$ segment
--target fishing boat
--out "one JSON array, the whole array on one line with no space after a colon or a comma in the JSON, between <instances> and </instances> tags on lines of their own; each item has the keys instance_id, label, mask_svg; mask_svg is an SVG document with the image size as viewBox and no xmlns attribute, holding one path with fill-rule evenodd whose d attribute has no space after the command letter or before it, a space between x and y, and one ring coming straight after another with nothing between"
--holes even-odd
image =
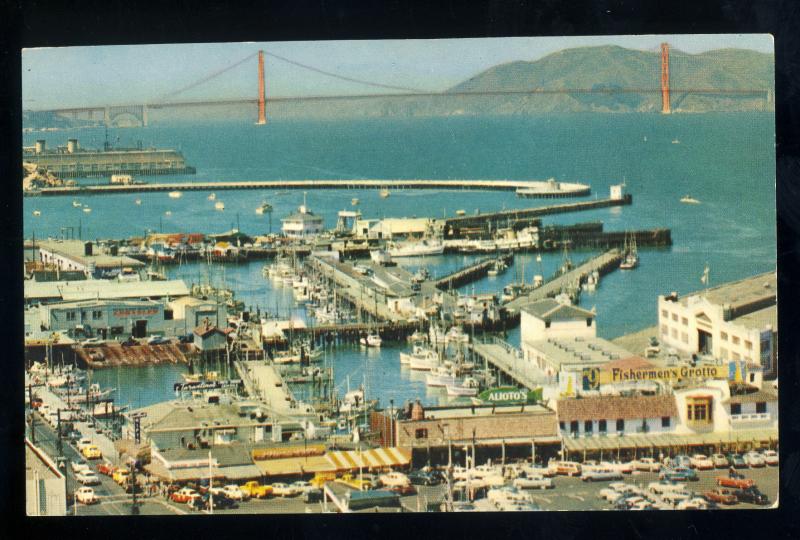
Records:
<instances>
[{"instance_id":1,"label":"fishing boat","mask_svg":"<svg viewBox=\"0 0 800 540\"><path fill-rule=\"evenodd\" d=\"M292 350L289 351L276 351L273 355L273 363L278 364L283 364L300 363L301 357L299 353Z\"/></svg>"},{"instance_id":2,"label":"fishing boat","mask_svg":"<svg viewBox=\"0 0 800 540\"><path fill-rule=\"evenodd\" d=\"M627 270L632 269L637 267L639 262L637 249L635 235L631 235L629 241L626 234L626 240L624 250L624 257L619 267L620 269Z\"/></svg>"},{"instance_id":3,"label":"fishing boat","mask_svg":"<svg viewBox=\"0 0 800 540\"><path fill-rule=\"evenodd\" d=\"M472 377L467 377L460 381L456 381L456 383L451 385L446 385L448 396L463 396L468 397L477 396L479 385L476 379Z\"/></svg>"},{"instance_id":4,"label":"fishing boat","mask_svg":"<svg viewBox=\"0 0 800 540\"><path fill-rule=\"evenodd\" d=\"M76 208L81 208L82 206L82 205L79 201L75 200L72 201L72 206Z\"/></svg>"},{"instance_id":5,"label":"fishing boat","mask_svg":"<svg viewBox=\"0 0 800 540\"><path fill-rule=\"evenodd\" d=\"M136 205L141 205L142 202L140 198L139 200L138 198L134 201Z\"/></svg>"},{"instance_id":6,"label":"fishing boat","mask_svg":"<svg viewBox=\"0 0 800 540\"><path fill-rule=\"evenodd\" d=\"M426 350L418 355L411 354L408 365L410 369L417 371L430 371L437 367L439 363L438 355L434 351Z\"/></svg>"},{"instance_id":7,"label":"fishing boat","mask_svg":"<svg viewBox=\"0 0 800 540\"><path fill-rule=\"evenodd\" d=\"M438 345L446 343L446 336L443 330L435 324L431 324L429 328L429 340L432 345Z\"/></svg>"},{"instance_id":8,"label":"fishing boat","mask_svg":"<svg viewBox=\"0 0 800 540\"><path fill-rule=\"evenodd\" d=\"M84 207L83 210L84 213L91 213L92 209L88 207Z\"/></svg>"},{"instance_id":9,"label":"fishing boat","mask_svg":"<svg viewBox=\"0 0 800 540\"><path fill-rule=\"evenodd\" d=\"M351 205L353 206L357 206L359 203L360 202L358 198L352 198L351 201Z\"/></svg>"},{"instance_id":10,"label":"fishing boat","mask_svg":"<svg viewBox=\"0 0 800 540\"><path fill-rule=\"evenodd\" d=\"M172 212L168 210L166 211L165 212L165 216L171 216L172 214Z\"/></svg>"},{"instance_id":11,"label":"fishing boat","mask_svg":"<svg viewBox=\"0 0 800 540\"><path fill-rule=\"evenodd\" d=\"M430 359L435 363L439 360L435 352L421 345L414 345L411 353L400 352L400 361L401 365L410 365L413 358L415 357L427 360Z\"/></svg>"},{"instance_id":12,"label":"fishing boat","mask_svg":"<svg viewBox=\"0 0 800 540\"><path fill-rule=\"evenodd\" d=\"M424 343L426 339L425 334L417 330L415 330L411 335L406 338L408 342L413 344Z\"/></svg>"},{"instance_id":13,"label":"fishing boat","mask_svg":"<svg viewBox=\"0 0 800 540\"><path fill-rule=\"evenodd\" d=\"M378 249L379 250L370 250L370 257L373 262L380 265L388 265L392 263L391 256L387 251Z\"/></svg>"},{"instance_id":14,"label":"fishing boat","mask_svg":"<svg viewBox=\"0 0 800 540\"><path fill-rule=\"evenodd\" d=\"M466 213L466 211L462 209L458 209L460 210L456 210L456 212L455 212L457 216L464 216Z\"/></svg>"},{"instance_id":15,"label":"fishing boat","mask_svg":"<svg viewBox=\"0 0 800 540\"><path fill-rule=\"evenodd\" d=\"M168 193L168 195L170 198L177 199L181 197L182 195L183 194L179 191L172 191Z\"/></svg>"},{"instance_id":16,"label":"fishing boat","mask_svg":"<svg viewBox=\"0 0 800 540\"><path fill-rule=\"evenodd\" d=\"M680 144L680 140L676 138L672 140L672 144Z\"/></svg>"},{"instance_id":17,"label":"fishing boat","mask_svg":"<svg viewBox=\"0 0 800 540\"><path fill-rule=\"evenodd\" d=\"M382 343L382 339L380 337L377 333L372 333L361 337L360 340L361 345L369 347L380 347Z\"/></svg>"},{"instance_id":18,"label":"fishing boat","mask_svg":"<svg viewBox=\"0 0 800 540\"><path fill-rule=\"evenodd\" d=\"M457 378L454 367L451 365L442 365L434 368L430 373L426 375L426 385L432 387L445 387L449 385L455 385L458 379Z\"/></svg>"},{"instance_id":19,"label":"fishing boat","mask_svg":"<svg viewBox=\"0 0 800 540\"><path fill-rule=\"evenodd\" d=\"M33 212L33 216L37 217L41 215L41 212L38 210L34 210Z\"/></svg>"},{"instance_id":20,"label":"fishing boat","mask_svg":"<svg viewBox=\"0 0 800 540\"><path fill-rule=\"evenodd\" d=\"M212 201L216 199L216 194L214 193L212 193L208 195L207 199L210 201Z\"/></svg>"},{"instance_id":21,"label":"fishing boat","mask_svg":"<svg viewBox=\"0 0 800 540\"><path fill-rule=\"evenodd\" d=\"M694 198L689 195L686 195L680 199L680 202L687 204L700 204L700 201Z\"/></svg>"},{"instance_id":22,"label":"fishing boat","mask_svg":"<svg viewBox=\"0 0 800 540\"><path fill-rule=\"evenodd\" d=\"M445 343L469 343L469 335L464 332L461 327L457 326L452 326L445 336Z\"/></svg>"},{"instance_id":23,"label":"fishing boat","mask_svg":"<svg viewBox=\"0 0 800 540\"><path fill-rule=\"evenodd\" d=\"M384 188L380 190L379 195L382 198L388 198L390 194L389 190L386 188Z\"/></svg>"},{"instance_id":24,"label":"fishing boat","mask_svg":"<svg viewBox=\"0 0 800 540\"><path fill-rule=\"evenodd\" d=\"M257 208L256 209L256 213L260 215L262 215L265 213L271 212L273 208L270 204L265 201L262 201L262 204Z\"/></svg>"},{"instance_id":25,"label":"fishing boat","mask_svg":"<svg viewBox=\"0 0 800 540\"><path fill-rule=\"evenodd\" d=\"M507 265L503 261L502 259L497 259L488 271L488 275L493 277L499 275L497 274L502 273L507 269Z\"/></svg>"},{"instance_id":26,"label":"fishing boat","mask_svg":"<svg viewBox=\"0 0 800 540\"><path fill-rule=\"evenodd\" d=\"M595 291L597 286L599 282L599 274L597 270L595 270L586 277L586 281L582 285L582 289L590 292Z\"/></svg>"},{"instance_id":27,"label":"fishing boat","mask_svg":"<svg viewBox=\"0 0 800 540\"><path fill-rule=\"evenodd\" d=\"M221 201L217 201L214 206L215 210L222 211L224 211L225 207L224 203Z\"/></svg>"},{"instance_id":28,"label":"fishing boat","mask_svg":"<svg viewBox=\"0 0 800 540\"><path fill-rule=\"evenodd\" d=\"M391 257L413 257L431 255L439 255L443 253L444 249L444 245L442 241L438 239L424 239L418 242L392 243L388 246L388 252Z\"/></svg>"}]
</instances>

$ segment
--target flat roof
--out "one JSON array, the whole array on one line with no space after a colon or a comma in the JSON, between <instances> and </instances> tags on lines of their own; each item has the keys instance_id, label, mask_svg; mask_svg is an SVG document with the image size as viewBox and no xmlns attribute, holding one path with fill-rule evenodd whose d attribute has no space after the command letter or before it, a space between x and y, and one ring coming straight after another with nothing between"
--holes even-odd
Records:
<instances>
[{"instance_id":1,"label":"flat roof","mask_svg":"<svg viewBox=\"0 0 800 540\"><path fill-rule=\"evenodd\" d=\"M124 282L96 279L71 282L67 281L39 282L28 280L24 281L24 296L25 300L46 299L60 299L70 301L95 299L95 300L170 296L175 297L189 295L189 289L183 280Z\"/></svg>"},{"instance_id":2,"label":"flat roof","mask_svg":"<svg viewBox=\"0 0 800 540\"><path fill-rule=\"evenodd\" d=\"M738 317L734 319L734 323L748 328L762 330L768 325L772 326L773 330L777 330L778 326L777 317L778 319L777 305L773 305Z\"/></svg>"},{"instance_id":3,"label":"flat roof","mask_svg":"<svg viewBox=\"0 0 800 540\"><path fill-rule=\"evenodd\" d=\"M740 280L727 283L704 290L697 291L679 297L679 302L685 306L689 306L689 299L693 297L702 297L711 303L719 305L728 304L734 309L738 307L769 298L777 296L777 272L768 272Z\"/></svg>"},{"instance_id":4,"label":"flat roof","mask_svg":"<svg viewBox=\"0 0 800 540\"><path fill-rule=\"evenodd\" d=\"M521 412L522 406L518 404L505 406L500 405L494 406L477 406L473 407L465 406L461 407L435 408L428 408L424 409L425 416L424 420L435 420L468 417L482 417L497 416L507 414L531 414L536 413L545 414L552 413L551 409L535 404L528 404L524 406L524 411Z\"/></svg>"},{"instance_id":5,"label":"flat roof","mask_svg":"<svg viewBox=\"0 0 800 540\"><path fill-rule=\"evenodd\" d=\"M85 246L86 242L79 240L43 240L36 243L39 250L46 250L68 258L77 263L87 265L94 262L96 268L139 267L144 267L145 263L124 255L119 255L115 256L101 253L94 253L94 251L99 249L97 245L93 243L93 255L85 255Z\"/></svg>"},{"instance_id":6,"label":"flat roof","mask_svg":"<svg viewBox=\"0 0 800 540\"><path fill-rule=\"evenodd\" d=\"M530 341L524 341L525 345L536 350L548 358L549 362L556 364L558 368L585 365L602 365L616 360L620 360L636 356L636 355L609 341L602 338L586 338L576 337L572 338L555 339L551 338L546 340Z\"/></svg>"}]
</instances>

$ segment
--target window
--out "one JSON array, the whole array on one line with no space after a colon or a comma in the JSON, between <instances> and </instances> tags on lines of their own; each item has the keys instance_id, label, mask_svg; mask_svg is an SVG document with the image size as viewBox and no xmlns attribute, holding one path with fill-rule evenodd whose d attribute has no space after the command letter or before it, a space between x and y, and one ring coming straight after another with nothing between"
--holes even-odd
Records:
<instances>
[{"instance_id":1,"label":"window","mask_svg":"<svg viewBox=\"0 0 800 540\"><path fill-rule=\"evenodd\" d=\"M675 313L673 313L672 316L672 320L675 322L679 321L678 320L678 315Z\"/></svg>"},{"instance_id":2,"label":"window","mask_svg":"<svg viewBox=\"0 0 800 540\"><path fill-rule=\"evenodd\" d=\"M752 342L747 340L745 340L744 343L745 349L749 350L748 351L752 350L753 346Z\"/></svg>"},{"instance_id":3,"label":"window","mask_svg":"<svg viewBox=\"0 0 800 540\"><path fill-rule=\"evenodd\" d=\"M598 425L598 431L604 434L607 430L607 424L606 420L599 420Z\"/></svg>"},{"instance_id":4,"label":"window","mask_svg":"<svg viewBox=\"0 0 800 540\"><path fill-rule=\"evenodd\" d=\"M737 336L732 336L732 341L734 345L738 345L740 342L740 338Z\"/></svg>"},{"instance_id":5,"label":"window","mask_svg":"<svg viewBox=\"0 0 800 540\"><path fill-rule=\"evenodd\" d=\"M732 359L737 361L741 359L741 358L739 353L734 351L733 353L732 351Z\"/></svg>"},{"instance_id":6,"label":"window","mask_svg":"<svg viewBox=\"0 0 800 540\"><path fill-rule=\"evenodd\" d=\"M723 360L727 360L729 359L728 350L725 348L720 348L720 356Z\"/></svg>"},{"instance_id":7,"label":"window","mask_svg":"<svg viewBox=\"0 0 800 540\"><path fill-rule=\"evenodd\" d=\"M578 433L578 421L571 421L570 426L570 431L571 433L576 434Z\"/></svg>"},{"instance_id":8,"label":"window","mask_svg":"<svg viewBox=\"0 0 800 540\"><path fill-rule=\"evenodd\" d=\"M562 421L560 421L559 424L559 428L562 432L565 428L565 423Z\"/></svg>"},{"instance_id":9,"label":"window","mask_svg":"<svg viewBox=\"0 0 800 540\"><path fill-rule=\"evenodd\" d=\"M756 405L756 413L761 414L767 413L767 409L766 402L757 402Z\"/></svg>"},{"instance_id":10,"label":"window","mask_svg":"<svg viewBox=\"0 0 800 540\"><path fill-rule=\"evenodd\" d=\"M424 439L428 438L428 430L425 428L415 429L415 438L418 439Z\"/></svg>"},{"instance_id":11,"label":"window","mask_svg":"<svg viewBox=\"0 0 800 540\"><path fill-rule=\"evenodd\" d=\"M720 339L723 341L727 341L728 339L728 334L725 332L721 332L720 335Z\"/></svg>"},{"instance_id":12,"label":"window","mask_svg":"<svg viewBox=\"0 0 800 540\"><path fill-rule=\"evenodd\" d=\"M682 317L681 320L682 325L684 326L688 326L688 319L686 317Z\"/></svg>"},{"instance_id":13,"label":"window","mask_svg":"<svg viewBox=\"0 0 800 540\"><path fill-rule=\"evenodd\" d=\"M683 343L687 343L688 345L688 335L686 332L682 332L681 335L681 339Z\"/></svg>"},{"instance_id":14,"label":"window","mask_svg":"<svg viewBox=\"0 0 800 540\"><path fill-rule=\"evenodd\" d=\"M173 310L169 309L165 309L164 312L164 319L167 320L174 320L174 314Z\"/></svg>"},{"instance_id":15,"label":"window","mask_svg":"<svg viewBox=\"0 0 800 540\"><path fill-rule=\"evenodd\" d=\"M586 322L587 327L591 327L592 323L592 318L588 318L587 317Z\"/></svg>"},{"instance_id":16,"label":"window","mask_svg":"<svg viewBox=\"0 0 800 540\"><path fill-rule=\"evenodd\" d=\"M74 312L67 312L66 315L66 320L69 321L74 321L76 318L76 313Z\"/></svg>"},{"instance_id":17,"label":"window","mask_svg":"<svg viewBox=\"0 0 800 540\"><path fill-rule=\"evenodd\" d=\"M677 330L674 328L671 329L671 334L672 338L673 338L677 339L678 335L677 334Z\"/></svg>"},{"instance_id":18,"label":"window","mask_svg":"<svg viewBox=\"0 0 800 540\"><path fill-rule=\"evenodd\" d=\"M584 429L585 433L592 433L593 429L593 421L591 420L586 420L584 423Z\"/></svg>"},{"instance_id":19,"label":"window","mask_svg":"<svg viewBox=\"0 0 800 540\"><path fill-rule=\"evenodd\" d=\"M661 334L664 336L668 336L668 328L666 324L662 324L661 327Z\"/></svg>"},{"instance_id":20,"label":"window","mask_svg":"<svg viewBox=\"0 0 800 540\"><path fill-rule=\"evenodd\" d=\"M712 397L701 396L699 397L691 397L687 398L687 419L689 423L698 423L707 424L712 422Z\"/></svg>"},{"instance_id":21,"label":"window","mask_svg":"<svg viewBox=\"0 0 800 540\"><path fill-rule=\"evenodd\" d=\"M545 328L550 328L551 324L551 322L549 321L545 321Z\"/></svg>"},{"instance_id":22,"label":"window","mask_svg":"<svg viewBox=\"0 0 800 540\"><path fill-rule=\"evenodd\" d=\"M94 310L92 313L93 320L97 320L102 319L102 316L103 314L101 310Z\"/></svg>"},{"instance_id":23,"label":"window","mask_svg":"<svg viewBox=\"0 0 800 540\"><path fill-rule=\"evenodd\" d=\"M669 428L671 423L671 418L668 416L666 416L661 418L661 426L664 428Z\"/></svg>"},{"instance_id":24,"label":"window","mask_svg":"<svg viewBox=\"0 0 800 540\"><path fill-rule=\"evenodd\" d=\"M624 419L617 419L616 422L616 430L619 432L623 432L625 428L625 424Z\"/></svg>"},{"instance_id":25,"label":"window","mask_svg":"<svg viewBox=\"0 0 800 540\"><path fill-rule=\"evenodd\" d=\"M661 311L661 316L664 318L668 318L668 314L667 310L663 309Z\"/></svg>"},{"instance_id":26,"label":"window","mask_svg":"<svg viewBox=\"0 0 800 540\"><path fill-rule=\"evenodd\" d=\"M741 414L741 404L737 403L732 403L731 406L731 415L737 415Z\"/></svg>"}]
</instances>

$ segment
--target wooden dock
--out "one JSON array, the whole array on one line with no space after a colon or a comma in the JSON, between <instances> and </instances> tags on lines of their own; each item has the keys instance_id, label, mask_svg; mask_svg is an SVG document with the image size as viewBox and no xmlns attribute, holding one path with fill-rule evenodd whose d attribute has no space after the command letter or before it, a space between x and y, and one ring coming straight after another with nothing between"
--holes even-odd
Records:
<instances>
[{"instance_id":1,"label":"wooden dock","mask_svg":"<svg viewBox=\"0 0 800 540\"><path fill-rule=\"evenodd\" d=\"M557 188L549 186L547 182L539 181L462 179L455 180L433 179L305 179L299 180L248 181L192 182L159 183L120 185L105 184L101 185L45 188L34 191L25 191L23 196L71 196L129 193L185 191L261 190L362 189L387 189L391 190L412 189L426 189L498 191L516 191L522 189L537 188L535 196L543 198L586 196L590 194L590 188L587 184L560 182Z\"/></svg>"},{"instance_id":2,"label":"wooden dock","mask_svg":"<svg viewBox=\"0 0 800 540\"><path fill-rule=\"evenodd\" d=\"M528 294L515 299L505 304L506 311L512 316L518 318L520 309L524 305L547 298L554 297L567 288L579 288L581 281L588 275L596 270L602 276L617 268L623 256L622 252L615 248L594 257L565 273L554 277L546 282L541 286L533 290Z\"/></svg>"},{"instance_id":3,"label":"wooden dock","mask_svg":"<svg viewBox=\"0 0 800 540\"><path fill-rule=\"evenodd\" d=\"M496 369L514 381L530 390L540 387L544 384L551 382L545 374L531 362L525 361L520 350L497 338L493 338L485 343L476 343L472 345L472 350L486 365Z\"/></svg>"},{"instance_id":4,"label":"wooden dock","mask_svg":"<svg viewBox=\"0 0 800 540\"><path fill-rule=\"evenodd\" d=\"M473 264L432 281L434 286L442 290L457 288L485 277L494 265L496 261L501 261L508 267L513 261L513 255L510 253L506 253L498 257L493 257L482 259Z\"/></svg>"}]
</instances>

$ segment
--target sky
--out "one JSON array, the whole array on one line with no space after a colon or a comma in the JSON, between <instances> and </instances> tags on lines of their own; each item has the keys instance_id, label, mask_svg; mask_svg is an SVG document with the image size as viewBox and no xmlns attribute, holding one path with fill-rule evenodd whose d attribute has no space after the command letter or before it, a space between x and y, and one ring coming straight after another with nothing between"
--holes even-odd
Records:
<instances>
[{"instance_id":1,"label":"sky","mask_svg":"<svg viewBox=\"0 0 800 540\"><path fill-rule=\"evenodd\" d=\"M23 109L39 109L133 103L148 103L215 98L254 98L257 94L257 62L254 57L199 86L174 96L176 91L246 58L260 49L321 70L387 85L429 91L442 91L492 66L513 61L533 61L562 49L613 44L628 48L655 51L664 40L672 47L693 54L720 48L740 48L773 53L773 38L765 34L721 34L717 35L670 35L455 39L232 43L71 47L24 49L22 53ZM398 91L367 86L326 76L268 56L265 60L266 97L379 93Z\"/></svg>"}]
</instances>

